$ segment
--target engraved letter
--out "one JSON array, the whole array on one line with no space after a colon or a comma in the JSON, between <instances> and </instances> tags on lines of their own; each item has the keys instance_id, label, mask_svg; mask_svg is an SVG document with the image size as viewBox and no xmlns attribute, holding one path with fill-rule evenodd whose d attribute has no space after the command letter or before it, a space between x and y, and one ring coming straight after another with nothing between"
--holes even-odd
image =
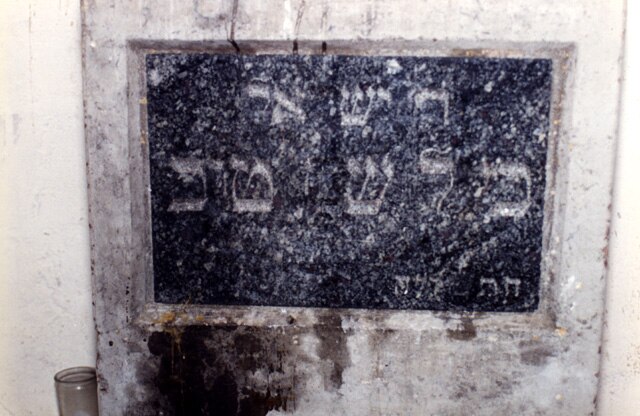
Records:
<instances>
[{"instance_id":1,"label":"engraved letter","mask_svg":"<svg viewBox=\"0 0 640 416\"><path fill-rule=\"evenodd\" d=\"M531 204L531 179L528 167L525 165L513 163L502 163L493 166L485 165L483 168L483 175L487 178L503 176L508 180L512 182L524 181L526 186L526 197L519 201L515 202L497 202L490 210L489 215L491 218L500 217L509 217L520 218L524 216L528 210Z\"/></svg>"},{"instance_id":2,"label":"engraved letter","mask_svg":"<svg viewBox=\"0 0 640 416\"><path fill-rule=\"evenodd\" d=\"M454 166L453 162L450 158L442 156L450 152L451 149L447 149L443 151L432 148L421 151L418 162L421 173L427 175L445 175L449 176L449 183L447 188L438 199L436 206L436 212L440 212L441 207L444 200L453 188L454 182L454 176L453 174Z\"/></svg>"},{"instance_id":3,"label":"engraved letter","mask_svg":"<svg viewBox=\"0 0 640 416\"><path fill-rule=\"evenodd\" d=\"M514 286L515 290L513 291L515 297L519 297L520 293L520 290L521 280L517 278L516 279L512 279L508 277L505 277L504 288L505 286L505 297L509 296L510 292L509 288ZM505 301L506 303L506 298Z\"/></svg>"},{"instance_id":4,"label":"engraved letter","mask_svg":"<svg viewBox=\"0 0 640 416\"><path fill-rule=\"evenodd\" d=\"M420 154L419 161L420 172L427 175L450 175L454 169L453 161L446 157L435 155L442 155L447 153L451 150L440 151L436 149L430 148L422 151Z\"/></svg>"},{"instance_id":5,"label":"engraved letter","mask_svg":"<svg viewBox=\"0 0 640 416\"><path fill-rule=\"evenodd\" d=\"M419 91L415 93L414 98L415 107L418 109L422 108L423 104L427 101L438 101L442 102L444 114L443 117L444 125L448 125L449 121L449 94L446 90L425 89Z\"/></svg>"},{"instance_id":6,"label":"engraved letter","mask_svg":"<svg viewBox=\"0 0 640 416\"><path fill-rule=\"evenodd\" d=\"M235 172L232 183L232 196L234 211L239 213L248 212L269 212L272 210L274 191L272 176L269 169L265 163L257 159L253 168L249 170L247 162L233 158L231 159L231 167ZM248 178L245 187L245 192L249 189L251 182L255 177L260 176L265 180L267 187L266 197L254 198L238 198L238 186L237 179L239 172L243 172L248 173Z\"/></svg>"},{"instance_id":7,"label":"engraved letter","mask_svg":"<svg viewBox=\"0 0 640 416\"><path fill-rule=\"evenodd\" d=\"M438 277L428 277L428 282L433 286L433 290L430 294L429 297L439 302L442 300L441 292L445 291L444 290L444 284L442 278L442 273L438 273Z\"/></svg>"},{"instance_id":8,"label":"engraved letter","mask_svg":"<svg viewBox=\"0 0 640 416\"><path fill-rule=\"evenodd\" d=\"M388 91L382 88L375 89L372 87L367 88L365 98L365 94L357 85L354 90L350 93L344 86L341 91L342 98L340 106L341 118L341 126L364 126L368 121L371 110L382 100L389 102L391 101L391 97Z\"/></svg>"},{"instance_id":9,"label":"engraved letter","mask_svg":"<svg viewBox=\"0 0 640 416\"><path fill-rule=\"evenodd\" d=\"M269 123L272 117L272 114L270 110L272 101L270 89L268 85L261 83L255 82L247 86L245 92L251 102L252 102L248 109L246 108L241 108L251 120L253 123L260 124Z\"/></svg>"},{"instance_id":10,"label":"engraved letter","mask_svg":"<svg viewBox=\"0 0 640 416\"><path fill-rule=\"evenodd\" d=\"M394 276L395 281L396 279L396 284L394 288L394 294L397 296L403 295L407 295L409 291L410 277L408 276Z\"/></svg>"},{"instance_id":11,"label":"engraved letter","mask_svg":"<svg viewBox=\"0 0 640 416\"><path fill-rule=\"evenodd\" d=\"M274 125L282 123L286 118L293 118L303 122L306 120L305 112L292 100L279 90L274 89L267 85L259 83L255 83L248 86L246 92L248 96L252 98L265 100L265 104L261 111L266 111L274 100L276 104L272 112L271 119L271 124Z\"/></svg>"},{"instance_id":12,"label":"engraved letter","mask_svg":"<svg viewBox=\"0 0 640 416\"><path fill-rule=\"evenodd\" d=\"M480 286L481 290L479 294L477 295L480 297L484 297L488 296L484 288L485 286L489 286L493 289L493 293L494 295L498 295L498 286L497 282L495 278L481 278L480 281Z\"/></svg>"},{"instance_id":13,"label":"engraved letter","mask_svg":"<svg viewBox=\"0 0 640 416\"><path fill-rule=\"evenodd\" d=\"M380 171L370 156L367 156L365 160L364 172L365 178L359 193L354 198L350 180L346 187L347 213L354 215L374 215L378 214L384 198L387 189L393 178L394 172L393 166L386 155L383 159L381 165L381 172L385 175L386 179L382 188L378 193L376 197L372 199L364 199L367 188L370 182L380 175ZM362 176L363 170L358 161L350 157L347 163L347 169L352 177Z\"/></svg>"},{"instance_id":14,"label":"engraved letter","mask_svg":"<svg viewBox=\"0 0 640 416\"><path fill-rule=\"evenodd\" d=\"M305 114L301 108L280 91L276 90L274 94L274 98L277 104L273 111L271 124L278 124L282 123L284 119L289 117L297 119L303 123L306 119Z\"/></svg>"},{"instance_id":15,"label":"engraved letter","mask_svg":"<svg viewBox=\"0 0 640 416\"><path fill-rule=\"evenodd\" d=\"M208 159L205 162L205 168L214 171L216 175L215 184L217 187L222 189L222 195L227 198L227 186L228 172L224 168L224 163L222 160Z\"/></svg>"},{"instance_id":16,"label":"engraved letter","mask_svg":"<svg viewBox=\"0 0 640 416\"><path fill-rule=\"evenodd\" d=\"M193 182L195 176L199 177L202 182L204 191L204 196L201 198L174 199L167 210L173 212L181 212L188 211L192 212L202 211L207 201L207 189L206 176L203 167L203 160L192 158L172 158L169 164L173 170L177 172L183 182Z\"/></svg>"},{"instance_id":17,"label":"engraved letter","mask_svg":"<svg viewBox=\"0 0 640 416\"><path fill-rule=\"evenodd\" d=\"M256 98L260 98L265 100L266 102L264 109L268 106L271 101L270 95L270 91L268 86L259 84L250 84L247 88L247 93L249 97Z\"/></svg>"}]
</instances>

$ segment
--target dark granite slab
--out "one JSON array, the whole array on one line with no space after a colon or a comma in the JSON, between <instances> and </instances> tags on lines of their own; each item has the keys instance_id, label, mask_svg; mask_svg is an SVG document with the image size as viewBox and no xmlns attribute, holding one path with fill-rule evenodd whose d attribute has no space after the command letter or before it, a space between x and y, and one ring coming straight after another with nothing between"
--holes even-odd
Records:
<instances>
[{"instance_id":1,"label":"dark granite slab","mask_svg":"<svg viewBox=\"0 0 640 416\"><path fill-rule=\"evenodd\" d=\"M552 78L551 60L523 59L331 56L258 56L191 54L150 54L146 62L154 285L156 302L211 304L525 312L538 308L545 176Z\"/></svg>"}]
</instances>

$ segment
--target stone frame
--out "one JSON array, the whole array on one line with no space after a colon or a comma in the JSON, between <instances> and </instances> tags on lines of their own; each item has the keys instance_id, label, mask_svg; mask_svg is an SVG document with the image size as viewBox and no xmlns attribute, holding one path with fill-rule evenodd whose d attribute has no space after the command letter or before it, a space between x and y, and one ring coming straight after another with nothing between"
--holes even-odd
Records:
<instances>
[{"instance_id":1,"label":"stone frame","mask_svg":"<svg viewBox=\"0 0 640 416\"><path fill-rule=\"evenodd\" d=\"M292 42L243 42L239 51L226 41L199 43L161 42L134 41L128 43L129 126L130 180L132 205L133 267L135 278L145 277L144 295L134 299L135 320L144 326L162 322L162 316L177 309L181 311L180 324L189 325L197 323L222 322L236 324L241 321L247 325L284 325L280 311L282 307L258 306L169 305L153 302L153 277L151 231L151 219L146 106L146 81L143 62L146 53L159 53L286 54L292 54ZM559 167L558 158L563 101L566 96L566 83L575 59L573 46L569 44L548 45L524 44L503 45L501 49L480 45L461 47L454 45L440 44L436 49L429 42L385 41L328 41L322 43L297 41L297 54L418 56L518 58L543 58L552 60L553 74L551 113L550 118L554 123L550 131L548 146L545 198L541 279L541 300L537 311L532 313L480 313L489 325L515 324L524 328L532 326L554 327L554 311L558 306L551 289L553 277L554 252L560 251L550 238L561 219L554 207L561 206L564 195L556 190L557 178L567 174ZM355 317L366 322L372 314L381 313L385 315L401 313L414 318L429 319L430 314L440 315L444 312L414 311L381 311L344 309L341 314ZM287 307L287 318L292 317L301 325L309 319L303 319L306 308ZM241 318L251 310L260 310L259 316L251 315L255 322ZM456 317L469 313L448 313Z\"/></svg>"},{"instance_id":2,"label":"stone frame","mask_svg":"<svg viewBox=\"0 0 640 416\"><path fill-rule=\"evenodd\" d=\"M188 328L233 331L244 328L297 346L286 354L292 360L305 359L290 377L309 376L291 388L300 404L286 411L295 414L416 414L421 411L442 414L556 414L563 415L594 414L598 377L599 353L604 297L611 193L617 117L623 13L622 1L603 6L596 0L587 0L561 8L550 1L534 5L522 0L485 9L483 3L460 5L417 5L421 13L376 1L345 5L329 1L306 7L304 1L296 3L297 16L275 0L256 5L196 0L179 4L170 11L116 0L108 3L83 1L83 48L85 116L87 148L92 262L101 410L106 414L157 414L148 406L164 403L147 373L161 364L149 351L148 339L159 332L179 336ZM376 54L423 54L445 56L543 57L553 59L554 73L552 131L546 177L555 184L546 189L541 303L538 312L527 314L349 310L266 307L228 307L150 304L148 205L144 198L148 174L144 161L144 99L139 61L144 50L217 51L225 53L370 53L373 48ZM340 373L340 386L317 388L331 362L343 364L344 349L361 354ZM394 367L409 360L403 350L413 352L405 370L383 371L380 362L386 360ZM344 346L341 351L313 350L328 339ZM390 22L382 24L366 16L373 10L386 13ZM218 338L201 335L214 352L223 347ZM398 389L404 380L412 380L413 397ZM384 384L392 397L383 403L378 394ZM528 33L512 33L511 23L530 28ZM458 15L463 17L449 26L446 16ZM468 374L479 376L462 389ZM434 22L431 28L421 28L424 22ZM363 23L363 31L349 25ZM440 368L450 376L433 373ZM407 21L406 28L392 22ZM370 399L377 388L378 401ZM615 87L603 90L603 83Z\"/></svg>"}]
</instances>

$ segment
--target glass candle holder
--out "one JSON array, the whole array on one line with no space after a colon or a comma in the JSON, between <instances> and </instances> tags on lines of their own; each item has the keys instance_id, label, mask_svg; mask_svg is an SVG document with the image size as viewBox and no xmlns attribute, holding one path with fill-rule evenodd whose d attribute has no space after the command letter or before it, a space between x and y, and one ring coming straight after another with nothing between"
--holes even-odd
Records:
<instances>
[{"instance_id":1,"label":"glass candle holder","mask_svg":"<svg viewBox=\"0 0 640 416\"><path fill-rule=\"evenodd\" d=\"M95 368L90 367L73 367L61 371L55 374L54 378L59 414L61 416L98 416L97 391L97 381Z\"/></svg>"}]
</instances>

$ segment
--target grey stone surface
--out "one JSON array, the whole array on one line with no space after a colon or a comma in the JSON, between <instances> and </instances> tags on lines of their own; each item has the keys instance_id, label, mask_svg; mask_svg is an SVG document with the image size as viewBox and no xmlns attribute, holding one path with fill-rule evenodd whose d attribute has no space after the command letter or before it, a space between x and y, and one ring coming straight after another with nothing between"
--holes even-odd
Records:
<instances>
[{"instance_id":1,"label":"grey stone surface","mask_svg":"<svg viewBox=\"0 0 640 416\"><path fill-rule=\"evenodd\" d=\"M85 116L89 173L91 235L101 411L106 415L264 414L323 415L589 415L595 412L612 171L624 2L587 0L561 4L552 0L495 2L336 1L230 2L201 0L166 3L116 0L83 2L83 32ZM145 86L145 53L235 53L242 55L267 54L520 58L552 60L552 96L545 176L539 303L536 311L525 313L350 309L226 305L162 304L154 302L149 155Z\"/></svg>"},{"instance_id":2,"label":"grey stone surface","mask_svg":"<svg viewBox=\"0 0 640 416\"><path fill-rule=\"evenodd\" d=\"M146 56L146 87L153 239L153 268L155 299L163 303L178 303L455 310L530 311L538 308L546 161L551 109L551 60L369 56L152 54Z\"/></svg>"}]
</instances>

